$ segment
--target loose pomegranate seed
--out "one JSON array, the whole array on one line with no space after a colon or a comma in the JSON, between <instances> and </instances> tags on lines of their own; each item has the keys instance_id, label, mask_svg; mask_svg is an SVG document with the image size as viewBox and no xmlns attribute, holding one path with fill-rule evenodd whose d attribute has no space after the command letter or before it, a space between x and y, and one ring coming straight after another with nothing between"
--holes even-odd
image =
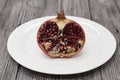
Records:
<instances>
[{"instance_id":1,"label":"loose pomegranate seed","mask_svg":"<svg viewBox=\"0 0 120 80\"><path fill-rule=\"evenodd\" d=\"M57 24L55 22L51 21L47 21L47 22L43 24L44 25L40 28L39 32L41 32L40 35L39 39L39 43L45 42L48 41L47 38L52 37L58 34L59 29L58 28Z\"/></svg>"}]
</instances>

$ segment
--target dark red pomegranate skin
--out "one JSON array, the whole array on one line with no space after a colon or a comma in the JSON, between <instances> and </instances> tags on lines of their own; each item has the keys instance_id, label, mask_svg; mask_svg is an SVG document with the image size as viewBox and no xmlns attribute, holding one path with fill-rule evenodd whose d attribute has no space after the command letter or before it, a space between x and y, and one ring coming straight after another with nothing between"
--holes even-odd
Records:
<instances>
[{"instance_id":1,"label":"dark red pomegranate skin","mask_svg":"<svg viewBox=\"0 0 120 80\"><path fill-rule=\"evenodd\" d=\"M58 15L60 16L58 17L57 15L57 18L51 19L44 22L40 27L37 33L37 42L39 46L45 54L46 54L51 57L71 57L79 53L82 49L85 43L85 33L81 26L76 22L72 20L70 20L66 18L65 17L62 13Z\"/></svg>"}]
</instances>

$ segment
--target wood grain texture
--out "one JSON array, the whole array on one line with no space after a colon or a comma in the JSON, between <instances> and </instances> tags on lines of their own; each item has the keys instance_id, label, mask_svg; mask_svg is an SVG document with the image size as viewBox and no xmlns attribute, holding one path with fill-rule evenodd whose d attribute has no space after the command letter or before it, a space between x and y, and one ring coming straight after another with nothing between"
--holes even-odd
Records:
<instances>
[{"instance_id":1,"label":"wood grain texture","mask_svg":"<svg viewBox=\"0 0 120 80\"><path fill-rule=\"evenodd\" d=\"M11 27L13 27L12 24L14 23L11 23L8 25L9 20L8 20L10 16L9 12L10 13L12 8L12 4L13 6L15 1L11 0L8 1L3 2L5 1L0 1L1 2L0 4L4 6L1 10L0 15L0 47L1 45L0 50L0 79L3 80L15 80L16 75L18 66L16 62L12 59L11 58L8 54L7 49L7 44L6 46L7 40L7 39L13 28Z\"/></svg>"},{"instance_id":2,"label":"wood grain texture","mask_svg":"<svg viewBox=\"0 0 120 80\"><path fill-rule=\"evenodd\" d=\"M120 80L120 34L120 0L0 0L0 80ZM117 48L115 54L107 63L100 67L91 71L79 74L69 75L63 76L55 75L51 75L35 72L25 68L14 61L9 55L7 49L7 40L11 32L20 25L30 20L41 17L46 16L55 15L56 13L56 11L58 11L62 10L63 8L65 12L68 15L82 17L90 19L95 21L103 25L115 36L117 43Z\"/></svg>"}]
</instances>

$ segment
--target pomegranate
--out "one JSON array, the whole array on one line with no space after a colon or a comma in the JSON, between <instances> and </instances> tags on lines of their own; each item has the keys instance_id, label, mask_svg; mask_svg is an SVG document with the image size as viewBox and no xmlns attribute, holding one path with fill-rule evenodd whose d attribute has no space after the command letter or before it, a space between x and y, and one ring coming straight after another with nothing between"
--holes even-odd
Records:
<instances>
[{"instance_id":1,"label":"pomegranate","mask_svg":"<svg viewBox=\"0 0 120 80\"><path fill-rule=\"evenodd\" d=\"M64 11L63 11L60 13L57 12L57 16L56 18L45 21L40 27L37 33L37 41L39 46L43 51L43 52L51 57L71 57L79 53L83 47L85 42L85 35L84 31L80 25L76 22L72 20L66 18L64 14Z\"/></svg>"}]
</instances>

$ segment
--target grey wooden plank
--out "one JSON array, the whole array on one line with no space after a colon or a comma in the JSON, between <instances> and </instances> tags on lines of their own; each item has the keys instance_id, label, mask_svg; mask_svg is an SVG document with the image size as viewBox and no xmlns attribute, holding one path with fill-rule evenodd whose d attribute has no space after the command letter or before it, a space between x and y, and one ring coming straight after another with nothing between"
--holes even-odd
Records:
<instances>
[{"instance_id":1,"label":"grey wooden plank","mask_svg":"<svg viewBox=\"0 0 120 80\"><path fill-rule=\"evenodd\" d=\"M0 13L5 9L7 2L7 0L0 0Z\"/></svg>"},{"instance_id":2,"label":"grey wooden plank","mask_svg":"<svg viewBox=\"0 0 120 80\"><path fill-rule=\"evenodd\" d=\"M7 22L9 22L8 18L9 20L11 10L13 5L14 5L15 1L11 0L10 0L6 2L3 1L3 3L0 3L2 8L0 14L0 47L1 45L0 50L0 80L15 80L16 75L18 66L16 62L12 59L11 58L8 54L7 50L7 46L6 42L7 44L7 39L11 31L11 28L9 28L11 24L7 24ZM3 4L4 7L2 7ZM0 2L2 2L1 0Z\"/></svg>"},{"instance_id":3,"label":"grey wooden plank","mask_svg":"<svg viewBox=\"0 0 120 80\"><path fill-rule=\"evenodd\" d=\"M115 0L116 7L118 8L119 14L120 12L120 0Z\"/></svg>"},{"instance_id":4,"label":"grey wooden plank","mask_svg":"<svg viewBox=\"0 0 120 80\"><path fill-rule=\"evenodd\" d=\"M101 67L102 79L105 80L119 80L120 78L120 65L119 67L120 63L120 32L119 34L120 28L120 13L115 1L116 0L90 0L90 7L92 19L97 22L103 25L115 36L117 43L117 47L116 51L114 55L111 59L110 61L109 61Z\"/></svg>"},{"instance_id":5,"label":"grey wooden plank","mask_svg":"<svg viewBox=\"0 0 120 80\"><path fill-rule=\"evenodd\" d=\"M16 80L33 80L33 79L34 73L33 75L34 72L25 68L21 66L20 67L18 73L16 77Z\"/></svg>"},{"instance_id":6,"label":"grey wooden plank","mask_svg":"<svg viewBox=\"0 0 120 80\"><path fill-rule=\"evenodd\" d=\"M64 10L67 16L68 15L81 17L88 18L90 19L89 7L89 3L88 0L73 0L75 1L69 0L62 0L62 7Z\"/></svg>"},{"instance_id":7,"label":"grey wooden plank","mask_svg":"<svg viewBox=\"0 0 120 80\"><path fill-rule=\"evenodd\" d=\"M3 70L1 78L1 80L15 80L16 78L17 71L18 67L18 65L14 60L13 62L13 58L12 60L10 56L9 59L6 64L4 69Z\"/></svg>"}]
</instances>

